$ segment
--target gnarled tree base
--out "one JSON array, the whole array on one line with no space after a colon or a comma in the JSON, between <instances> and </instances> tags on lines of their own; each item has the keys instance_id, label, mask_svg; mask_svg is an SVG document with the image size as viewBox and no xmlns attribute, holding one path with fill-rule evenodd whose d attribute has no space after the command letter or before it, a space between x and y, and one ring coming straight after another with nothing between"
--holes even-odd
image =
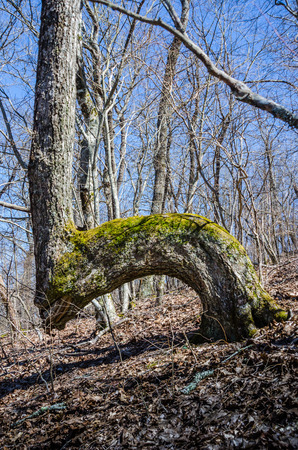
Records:
<instances>
[{"instance_id":1,"label":"gnarled tree base","mask_svg":"<svg viewBox=\"0 0 298 450\"><path fill-rule=\"evenodd\" d=\"M275 320L286 320L288 316L261 287L253 267L244 249L235 238L220 226L201 216L188 214L162 214L156 215L113 220L89 231L77 231L71 224L66 231L69 250L56 264L49 289L43 302L38 304L47 327L62 329L67 321L75 317L78 311L95 298L110 292L125 283L147 275L163 274L178 278L195 290L200 297L203 307L202 323L198 335L214 339L238 340L253 335L257 328L264 326Z\"/></svg>"}]
</instances>

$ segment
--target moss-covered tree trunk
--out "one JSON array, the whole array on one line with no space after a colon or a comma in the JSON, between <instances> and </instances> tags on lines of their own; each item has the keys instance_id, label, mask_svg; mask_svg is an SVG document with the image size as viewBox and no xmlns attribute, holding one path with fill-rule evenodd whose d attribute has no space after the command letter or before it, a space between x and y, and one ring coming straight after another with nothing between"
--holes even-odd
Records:
<instances>
[{"instance_id":1,"label":"moss-covered tree trunk","mask_svg":"<svg viewBox=\"0 0 298 450\"><path fill-rule=\"evenodd\" d=\"M77 231L70 224L68 229L71 251L64 254L56 266L47 296L49 305L43 313L47 327L62 328L68 320L76 316L78 310L88 304L93 298L110 292L125 283L147 275L164 274L178 278L193 288L199 295L203 305L203 316L200 334L209 338L224 338L232 340L253 335L258 327L264 326L274 320L287 319L287 313L281 310L259 284L258 278L244 249L226 230L207 219L196 215L184 214L164 214L115 220L88 231Z\"/></svg>"},{"instance_id":2,"label":"moss-covered tree trunk","mask_svg":"<svg viewBox=\"0 0 298 450\"><path fill-rule=\"evenodd\" d=\"M33 139L29 170L29 179L37 275L36 302L47 327L61 328L94 298L108 293L127 282L149 275L163 274L179 278L197 291L202 301L204 312L200 332L204 337L236 339L252 335L257 327L265 325L274 319L278 320L287 319L287 313L281 310L261 287L252 266L242 246L221 227L202 217L188 214L163 214L114 220L89 231L77 231L73 225L71 206L71 177L75 111L75 80L80 0L42 0L42 22L40 36Z\"/></svg>"}]
</instances>

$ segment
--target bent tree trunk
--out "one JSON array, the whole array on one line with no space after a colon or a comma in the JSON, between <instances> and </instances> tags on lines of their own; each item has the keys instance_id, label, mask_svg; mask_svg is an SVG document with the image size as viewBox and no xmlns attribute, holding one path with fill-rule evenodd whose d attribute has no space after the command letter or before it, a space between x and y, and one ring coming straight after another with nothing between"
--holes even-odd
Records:
<instances>
[{"instance_id":1,"label":"bent tree trunk","mask_svg":"<svg viewBox=\"0 0 298 450\"><path fill-rule=\"evenodd\" d=\"M156 274L165 274L179 279L193 288L199 295L202 302L204 311L200 333L203 337L233 340L253 335L257 328L269 324L273 319L282 320L287 318L287 313L279 308L267 293L261 287L252 265L243 247L223 228L207 219L200 216L187 214L164 214L115 220L88 231L78 231L70 225L68 226L70 251L64 254L57 264L47 294L47 301L44 305L45 309L42 314L47 327L63 328L66 322L75 317L79 309L85 306L94 298L112 291L123 284L144 276Z\"/></svg>"},{"instance_id":2,"label":"bent tree trunk","mask_svg":"<svg viewBox=\"0 0 298 450\"><path fill-rule=\"evenodd\" d=\"M274 319L282 320L287 318L287 313L281 310L261 287L252 266L242 246L221 227L200 216L185 214L170 214L114 220L89 231L77 231L73 225L71 183L75 117L75 91L76 59L78 47L78 30L81 0L43 0L42 8L34 119L34 130L28 171L36 263L36 295L35 300L47 327L62 328L77 312L94 298L105 294L131 280L153 274L163 274L179 278L197 291L203 304L204 312L200 333L206 337L234 339L252 335L258 327L265 325Z\"/></svg>"}]
</instances>

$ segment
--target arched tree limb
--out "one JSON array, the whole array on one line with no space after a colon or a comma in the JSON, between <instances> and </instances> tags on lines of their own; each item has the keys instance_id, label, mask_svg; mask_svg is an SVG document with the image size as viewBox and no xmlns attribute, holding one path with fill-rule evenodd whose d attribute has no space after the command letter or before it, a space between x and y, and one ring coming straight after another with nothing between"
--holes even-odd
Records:
<instances>
[{"instance_id":1,"label":"arched tree limb","mask_svg":"<svg viewBox=\"0 0 298 450\"><path fill-rule=\"evenodd\" d=\"M199 294L204 310L200 332L206 338L236 340L253 335L258 327L264 326L275 320L286 320L288 316L262 288L251 263L243 247L222 227L201 216L188 214L159 214L155 215L114 220L89 231L78 231L70 224L67 230L69 251L62 256L56 265L46 298L39 307L47 328L63 328L66 322L76 316L77 312L94 298L108 293L125 283L144 276L156 274L163 274L178 278L190 286Z\"/></svg>"},{"instance_id":2,"label":"arched tree limb","mask_svg":"<svg viewBox=\"0 0 298 450\"><path fill-rule=\"evenodd\" d=\"M43 0L42 7L34 119L34 130L28 171L36 263L36 303L47 327L63 328L66 322L76 316L77 312L94 298L108 293L125 283L147 275L163 274L179 278L193 288L200 296L204 311L200 331L202 335L213 338L240 339L254 334L257 328L276 320L287 320L288 313L280 309L260 285L254 269L243 248L225 229L202 217L188 214L165 214L114 220L89 231L76 231L72 221L72 206L71 181L76 99L75 86L80 10L81 0Z\"/></svg>"},{"instance_id":3,"label":"arched tree limb","mask_svg":"<svg viewBox=\"0 0 298 450\"><path fill-rule=\"evenodd\" d=\"M287 123L294 128L298 128L298 115L292 112L285 107L252 91L245 83L232 77L222 70L216 67L216 66L202 49L189 38L186 32L181 32L160 19L153 19L133 12L121 6L106 0L88 0L94 3L99 3L109 7L114 10L145 23L159 26L172 34L181 40L187 49L188 48L204 64L209 74L217 78L228 86L237 100L251 105L257 108L268 112L274 117Z\"/></svg>"}]
</instances>

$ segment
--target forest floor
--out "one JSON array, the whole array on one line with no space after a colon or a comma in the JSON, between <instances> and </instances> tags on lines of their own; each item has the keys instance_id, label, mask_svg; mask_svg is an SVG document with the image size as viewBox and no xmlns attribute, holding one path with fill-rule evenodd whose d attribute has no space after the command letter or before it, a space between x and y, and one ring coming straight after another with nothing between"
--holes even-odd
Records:
<instances>
[{"instance_id":1,"label":"forest floor","mask_svg":"<svg viewBox=\"0 0 298 450\"><path fill-rule=\"evenodd\" d=\"M66 329L51 336L43 335L41 340L34 331L16 337L15 343L7 336L0 338L0 449L163 449L298 449L297 391L298 385L295 370L297 365L298 323L298 274L297 257L266 269L265 278L266 287L285 309L292 309L293 315L289 321L260 330L253 339L235 343L217 342L191 347L186 334L199 326L200 301L191 289L165 295L163 306L156 306L150 298L140 302L127 314L127 319L101 338L96 344L88 343L96 325L93 318L81 318L68 324Z\"/></svg>"}]
</instances>

